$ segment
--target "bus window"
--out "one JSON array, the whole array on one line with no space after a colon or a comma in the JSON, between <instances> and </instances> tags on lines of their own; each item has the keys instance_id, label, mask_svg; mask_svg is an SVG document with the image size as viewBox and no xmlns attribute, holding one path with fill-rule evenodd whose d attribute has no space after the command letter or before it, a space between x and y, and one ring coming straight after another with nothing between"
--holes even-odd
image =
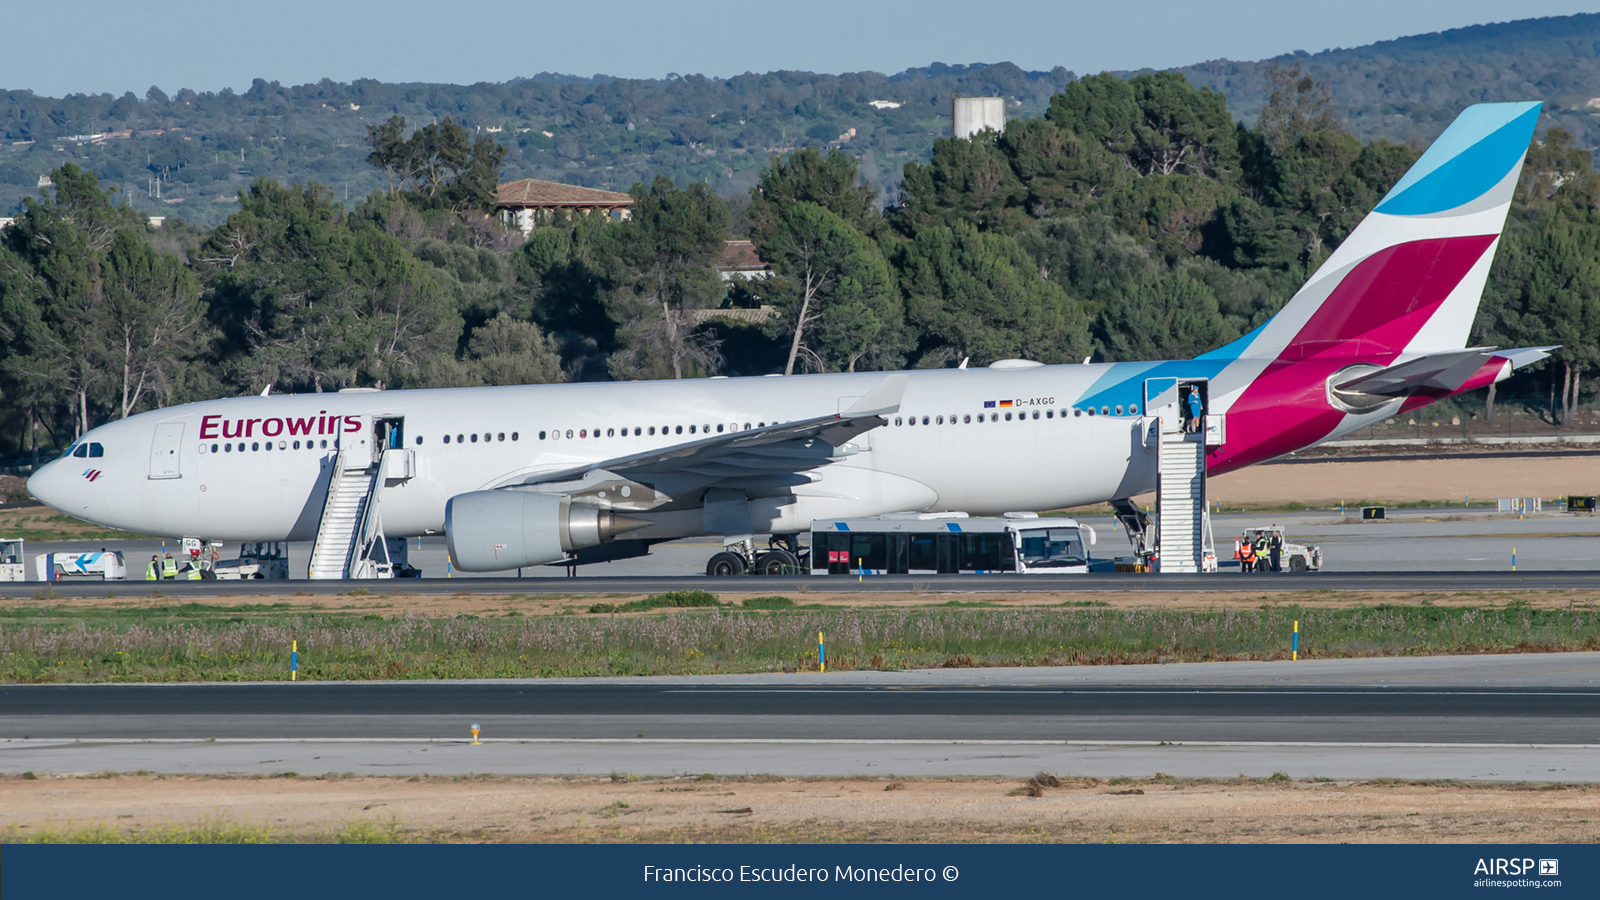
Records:
<instances>
[{"instance_id":1,"label":"bus window","mask_svg":"<svg viewBox=\"0 0 1600 900\"><path fill-rule=\"evenodd\" d=\"M938 535L930 533L909 534L910 541L908 569L912 571L937 571L938 567L936 545L936 539Z\"/></svg>"},{"instance_id":2,"label":"bus window","mask_svg":"<svg viewBox=\"0 0 1600 900\"><path fill-rule=\"evenodd\" d=\"M1029 529L1020 532L1023 563L1028 569L1083 566L1087 563L1079 529L1070 528L1051 528Z\"/></svg>"},{"instance_id":3,"label":"bus window","mask_svg":"<svg viewBox=\"0 0 1600 900\"><path fill-rule=\"evenodd\" d=\"M989 534L961 534L959 569L963 572L979 571L983 572L1010 571L1015 569L1013 548L1009 534Z\"/></svg>"},{"instance_id":4,"label":"bus window","mask_svg":"<svg viewBox=\"0 0 1600 900\"><path fill-rule=\"evenodd\" d=\"M851 533L849 562L852 566L858 565L866 569L880 572L888 568L887 535L881 533L873 534Z\"/></svg>"}]
</instances>

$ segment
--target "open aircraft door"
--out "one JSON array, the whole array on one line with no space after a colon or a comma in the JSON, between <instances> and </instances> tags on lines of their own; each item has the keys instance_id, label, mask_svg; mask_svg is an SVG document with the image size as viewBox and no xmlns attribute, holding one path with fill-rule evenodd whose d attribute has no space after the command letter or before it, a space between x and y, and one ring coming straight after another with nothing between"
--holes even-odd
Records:
<instances>
[{"instance_id":1,"label":"open aircraft door","mask_svg":"<svg viewBox=\"0 0 1600 900\"><path fill-rule=\"evenodd\" d=\"M180 422L169 422L156 425L151 455L149 479L156 480L181 478L180 461L181 448L185 426Z\"/></svg>"}]
</instances>

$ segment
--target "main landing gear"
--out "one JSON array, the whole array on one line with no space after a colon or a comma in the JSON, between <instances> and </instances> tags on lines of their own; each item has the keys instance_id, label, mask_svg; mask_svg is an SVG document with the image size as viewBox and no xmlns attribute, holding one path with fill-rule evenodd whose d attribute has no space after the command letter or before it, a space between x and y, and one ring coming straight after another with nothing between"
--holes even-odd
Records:
<instances>
[{"instance_id":1,"label":"main landing gear","mask_svg":"<svg viewBox=\"0 0 1600 900\"><path fill-rule=\"evenodd\" d=\"M744 574L749 571L759 575L791 575L804 573L807 554L800 548L797 534L773 535L769 540L768 549L759 553L755 552L751 540L731 545L709 558L705 573L709 576L727 576Z\"/></svg>"}]
</instances>

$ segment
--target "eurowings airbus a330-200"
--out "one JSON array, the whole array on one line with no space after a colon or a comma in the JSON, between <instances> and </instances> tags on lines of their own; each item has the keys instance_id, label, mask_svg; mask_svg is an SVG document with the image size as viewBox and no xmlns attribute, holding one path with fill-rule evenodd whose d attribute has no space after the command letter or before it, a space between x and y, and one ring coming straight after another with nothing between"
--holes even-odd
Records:
<instances>
[{"instance_id":1,"label":"eurowings airbus a330-200","mask_svg":"<svg viewBox=\"0 0 1600 900\"><path fill-rule=\"evenodd\" d=\"M1225 441L1204 450L1207 472L1217 474L1278 457L1453 395L1490 385L1554 349L1467 347L1467 340L1539 112L1538 103L1493 103L1467 108L1276 315L1248 335L1191 360L1058 365L1008 359L986 367L918 371L259 396L213 400L151 411L93 429L28 480L33 495L63 513L101 525L152 535L252 542L311 540L338 509L335 493L349 473L367 473L389 538L444 533L456 567L477 572L606 558L611 542L637 548L685 536L722 535L730 546L754 536L805 532L813 520L941 510L991 514L1122 500L1155 488L1157 456L1146 442L1155 390L1203 385L1205 415L1225 418Z\"/></svg>"}]
</instances>

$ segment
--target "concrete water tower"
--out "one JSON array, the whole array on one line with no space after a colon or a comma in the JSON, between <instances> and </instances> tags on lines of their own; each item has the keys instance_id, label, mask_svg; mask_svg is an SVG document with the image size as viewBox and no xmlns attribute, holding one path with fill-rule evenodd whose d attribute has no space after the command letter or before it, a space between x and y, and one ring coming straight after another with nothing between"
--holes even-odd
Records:
<instances>
[{"instance_id":1,"label":"concrete water tower","mask_svg":"<svg viewBox=\"0 0 1600 900\"><path fill-rule=\"evenodd\" d=\"M998 132L1003 132L1005 125L1005 99L998 97L957 97L952 100L952 136L958 139L967 139L986 129L992 129Z\"/></svg>"}]
</instances>

